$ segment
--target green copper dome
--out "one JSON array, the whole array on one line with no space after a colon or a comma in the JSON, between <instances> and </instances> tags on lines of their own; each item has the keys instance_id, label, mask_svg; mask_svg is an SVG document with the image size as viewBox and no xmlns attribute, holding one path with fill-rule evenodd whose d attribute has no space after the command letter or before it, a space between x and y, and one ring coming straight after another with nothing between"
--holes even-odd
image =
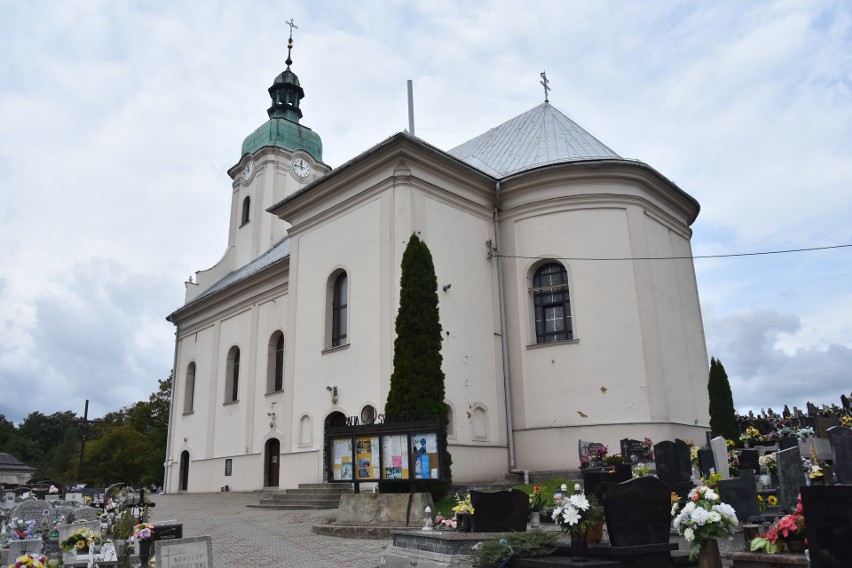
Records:
<instances>
[{"instance_id":1,"label":"green copper dome","mask_svg":"<svg viewBox=\"0 0 852 568\"><path fill-rule=\"evenodd\" d=\"M322 162L322 144L319 136L309 128L298 124L303 115L299 107L300 101L305 95L297 76L290 68L292 61L290 55L293 45L292 35L293 23L288 21L291 26L291 36L288 40L288 56L286 62L286 69L276 77L268 90L271 100L271 107L266 111L270 119L245 139L242 146L242 155L255 152L263 147L270 146L282 148L290 151L303 150L307 152L318 162Z\"/></svg>"},{"instance_id":2,"label":"green copper dome","mask_svg":"<svg viewBox=\"0 0 852 568\"><path fill-rule=\"evenodd\" d=\"M251 154L266 146L272 146L282 148L290 151L303 150L307 152L318 162L322 162L322 143L319 135L309 128L285 118L272 117L244 140L242 147L242 155Z\"/></svg>"}]
</instances>

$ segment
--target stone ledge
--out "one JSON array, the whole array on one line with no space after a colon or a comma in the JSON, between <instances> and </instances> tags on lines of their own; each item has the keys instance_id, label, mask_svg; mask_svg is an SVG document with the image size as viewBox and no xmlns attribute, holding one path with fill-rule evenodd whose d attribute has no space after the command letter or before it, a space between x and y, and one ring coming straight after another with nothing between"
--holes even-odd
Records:
<instances>
[{"instance_id":1,"label":"stone ledge","mask_svg":"<svg viewBox=\"0 0 852 568\"><path fill-rule=\"evenodd\" d=\"M313 525L312 531L317 534L344 538L367 539L387 539L391 538L393 532L399 531L404 533L420 531L420 527L411 527L409 530L404 527L394 526L385 526L345 525L325 524L323 525Z\"/></svg>"},{"instance_id":2,"label":"stone ledge","mask_svg":"<svg viewBox=\"0 0 852 568\"><path fill-rule=\"evenodd\" d=\"M784 552L772 554L748 552L741 551L725 553L724 557L733 561L734 568L772 568L780 566L808 566L808 562L803 553L794 553Z\"/></svg>"}]
</instances>

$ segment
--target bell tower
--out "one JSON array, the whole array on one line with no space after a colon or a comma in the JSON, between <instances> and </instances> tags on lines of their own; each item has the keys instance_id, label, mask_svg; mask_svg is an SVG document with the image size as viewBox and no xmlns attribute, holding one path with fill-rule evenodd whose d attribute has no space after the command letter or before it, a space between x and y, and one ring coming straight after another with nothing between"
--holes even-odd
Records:
<instances>
[{"instance_id":1,"label":"bell tower","mask_svg":"<svg viewBox=\"0 0 852 568\"><path fill-rule=\"evenodd\" d=\"M268 120L243 141L240 161L228 171L232 181L232 200L229 235L229 246L232 250L234 264L233 269L242 267L266 252L286 236L287 224L268 212L268 208L327 173L331 168L322 161L322 141L317 133L300 123L303 116L300 104L305 94L298 77L292 70L293 30L298 28L292 20L286 22L290 29L287 45L288 51L284 70L276 76L268 90L271 102L267 110Z\"/></svg>"}]
</instances>

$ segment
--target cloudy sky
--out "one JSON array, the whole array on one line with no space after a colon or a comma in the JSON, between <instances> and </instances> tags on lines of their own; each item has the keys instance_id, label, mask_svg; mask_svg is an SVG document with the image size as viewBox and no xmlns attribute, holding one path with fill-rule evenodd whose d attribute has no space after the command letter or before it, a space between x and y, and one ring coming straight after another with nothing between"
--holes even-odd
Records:
<instances>
[{"instance_id":1,"label":"cloudy sky","mask_svg":"<svg viewBox=\"0 0 852 568\"><path fill-rule=\"evenodd\" d=\"M552 104L624 156L647 162L700 201L703 210L694 226L693 251L699 256L852 244L852 5L846 1L530 1L194 2L32 1L0 0L0 391L0 413L17 423L31 412L81 411L89 398L91 418L147 398L172 368L174 329L164 318L183 303L183 282L197 270L210 268L225 250L230 202L229 168L239 160L242 139L266 120L267 87L284 66L288 18L297 22L293 67L306 91L303 123L323 136L325 162L337 166L407 126L406 79L415 81L416 135L446 150L543 102L539 72L548 72ZM721 358L730 378L738 410L834 402L852 387L852 247L826 251L695 260L709 355Z\"/></svg>"}]
</instances>

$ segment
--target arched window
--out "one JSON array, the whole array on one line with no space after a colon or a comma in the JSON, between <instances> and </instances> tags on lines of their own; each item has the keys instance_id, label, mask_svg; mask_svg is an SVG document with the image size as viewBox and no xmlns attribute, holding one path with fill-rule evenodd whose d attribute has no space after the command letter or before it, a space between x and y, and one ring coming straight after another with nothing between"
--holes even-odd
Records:
<instances>
[{"instance_id":1,"label":"arched window","mask_svg":"<svg viewBox=\"0 0 852 568\"><path fill-rule=\"evenodd\" d=\"M348 281L346 272L341 272L334 281L333 287L331 317L332 315L331 328L331 347L335 347L347 344L348 312Z\"/></svg>"},{"instance_id":2,"label":"arched window","mask_svg":"<svg viewBox=\"0 0 852 568\"><path fill-rule=\"evenodd\" d=\"M532 293L535 318L536 343L541 344L569 340L573 339L573 329L571 313L567 271L560 263L548 263L537 269L533 279Z\"/></svg>"},{"instance_id":3,"label":"arched window","mask_svg":"<svg viewBox=\"0 0 852 568\"><path fill-rule=\"evenodd\" d=\"M248 223L250 220L250 197L246 196L243 201L241 222L243 225Z\"/></svg>"},{"instance_id":4,"label":"arched window","mask_svg":"<svg viewBox=\"0 0 852 568\"><path fill-rule=\"evenodd\" d=\"M284 334L280 331L278 331L271 336L268 348L267 369L267 393L277 392L283 390L284 343Z\"/></svg>"},{"instance_id":5,"label":"arched window","mask_svg":"<svg viewBox=\"0 0 852 568\"><path fill-rule=\"evenodd\" d=\"M226 383L225 402L235 402L238 400L239 384L240 350L235 346L231 348L228 354L226 369Z\"/></svg>"},{"instance_id":6,"label":"arched window","mask_svg":"<svg viewBox=\"0 0 852 568\"><path fill-rule=\"evenodd\" d=\"M487 417L485 408L478 405L473 408L471 423L472 421L472 436L474 440L487 440Z\"/></svg>"},{"instance_id":7,"label":"arched window","mask_svg":"<svg viewBox=\"0 0 852 568\"><path fill-rule=\"evenodd\" d=\"M192 362L188 365L185 380L184 409L184 413L191 413L194 409L194 392L195 386L196 364Z\"/></svg>"},{"instance_id":8,"label":"arched window","mask_svg":"<svg viewBox=\"0 0 852 568\"><path fill-rule=\"evenodd\" d=\"M445 404L447 412L447 426L446 428L447 436L451 437L455 437L455 430L453 409L449 404Z\"/></svg>"}]
</instances>

